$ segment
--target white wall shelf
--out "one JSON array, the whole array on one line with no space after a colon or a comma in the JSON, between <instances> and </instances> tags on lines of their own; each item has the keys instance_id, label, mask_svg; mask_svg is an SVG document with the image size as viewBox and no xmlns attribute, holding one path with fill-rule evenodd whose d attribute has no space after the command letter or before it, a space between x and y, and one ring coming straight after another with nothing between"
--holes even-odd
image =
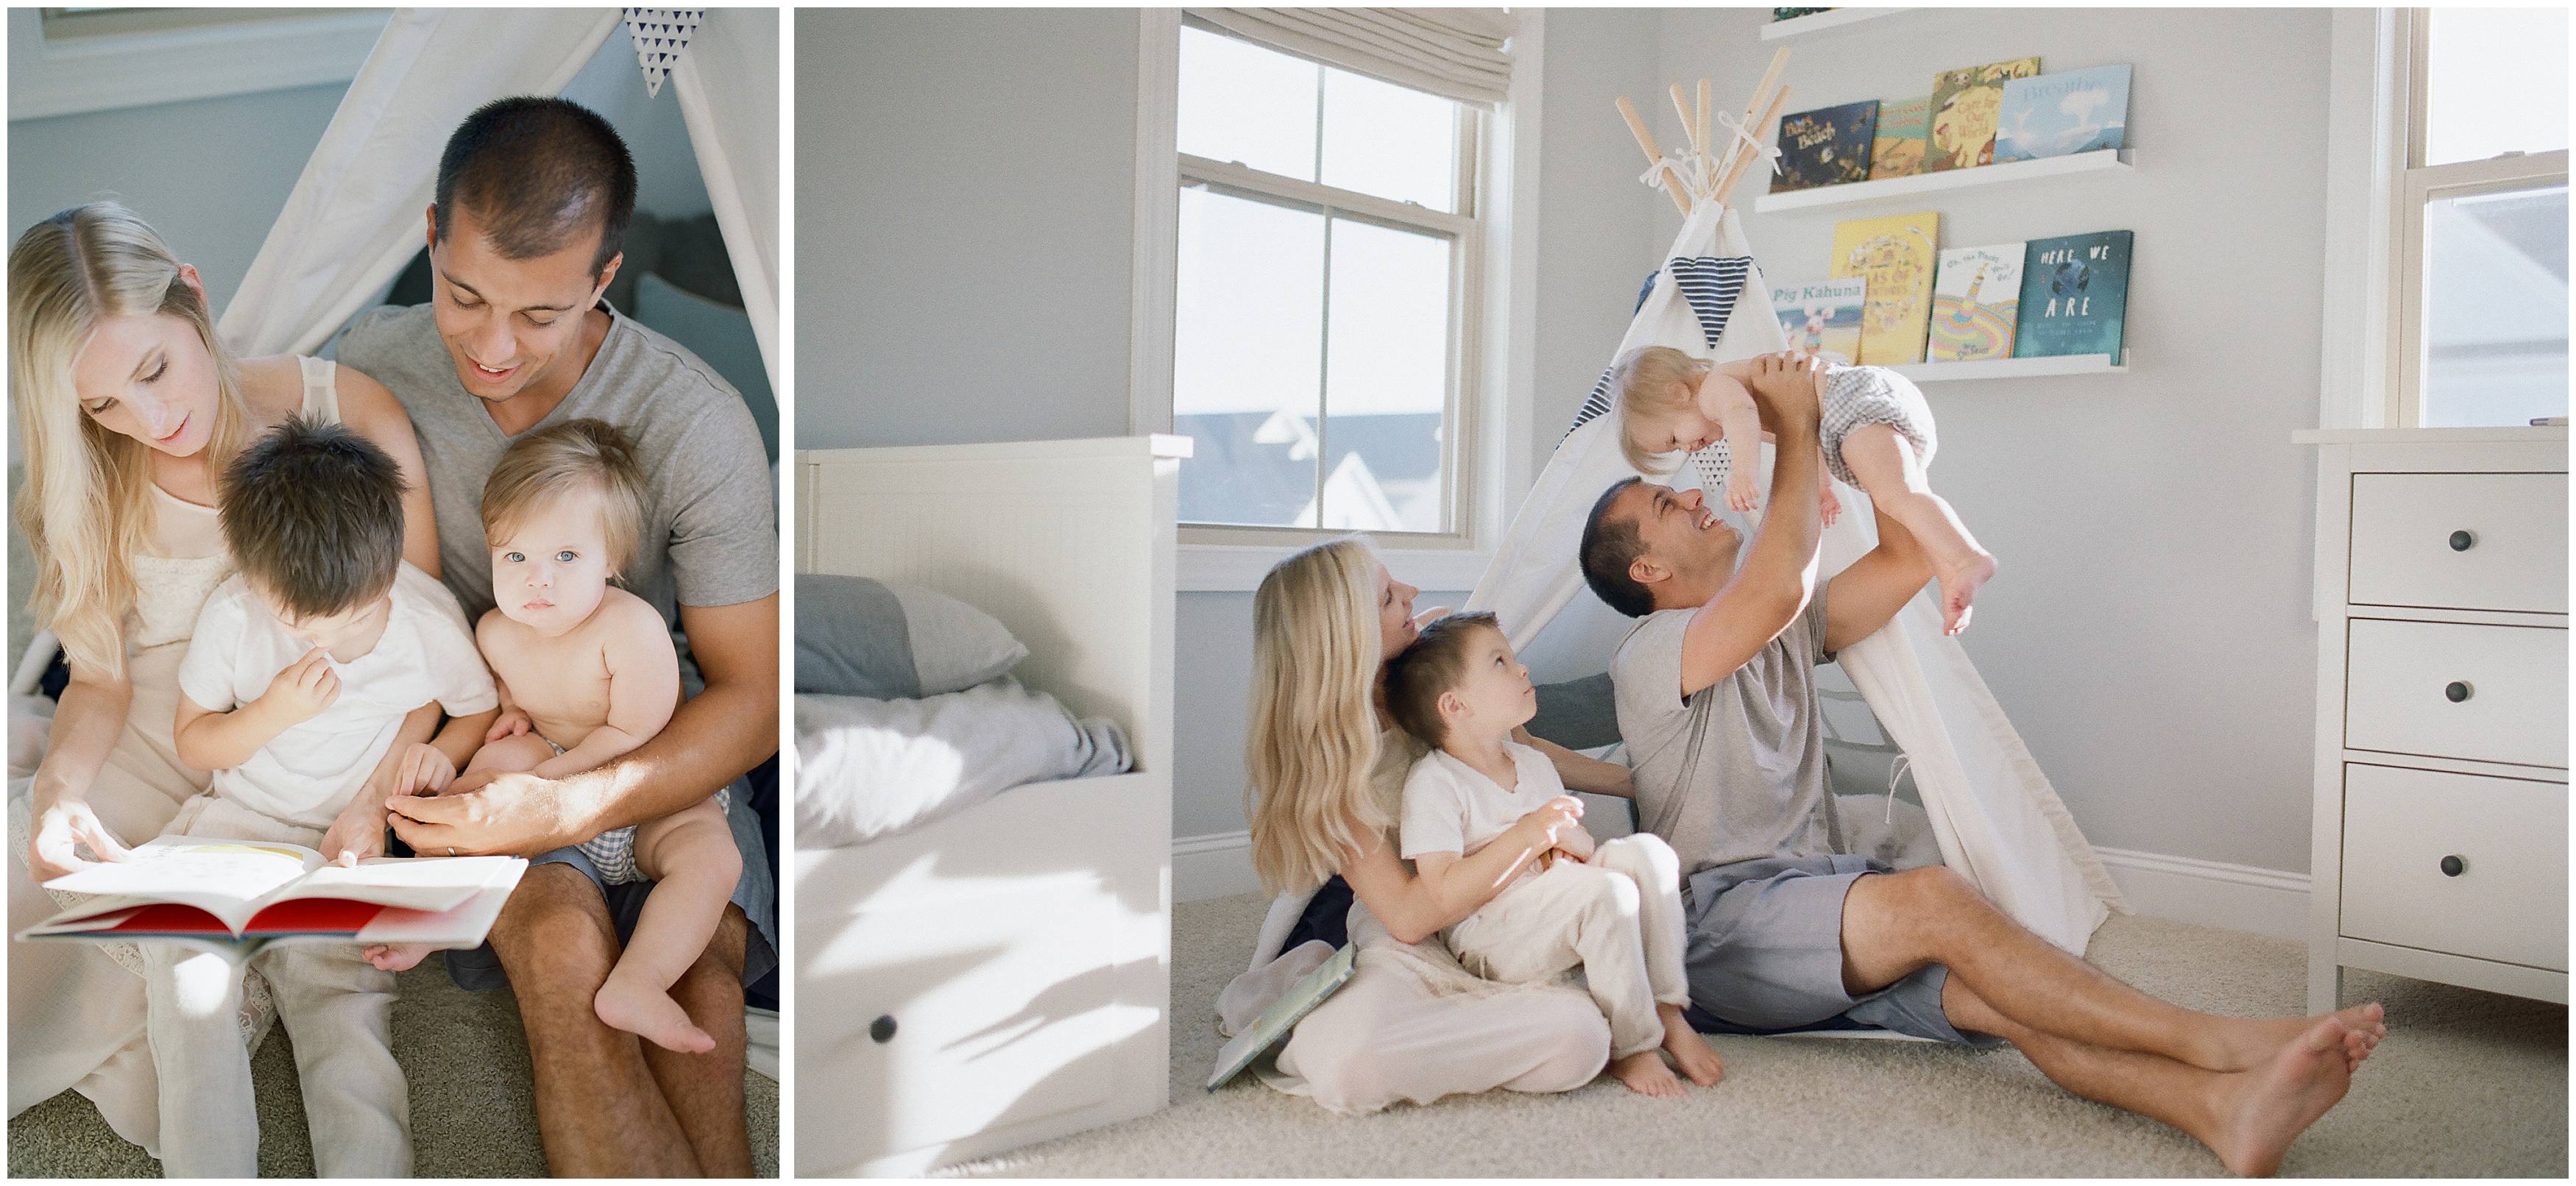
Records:
<instances>
[{"instance_id":1,"label":"white wall shelf","mask_svg":"<svg viewBox=\"0 0 2576 1186\"><path fill-rule=\"evenodd\" d=\"M1824 12L1770 23L1763 26L1759 34L1761 40L1770 41L1829 31L1867 20L1913 11L1907 7L1888 8L1839 8Z\"/></svg>"},{"instance_id":2,"label":"white wall shelf","mask_svg":"<svg viewBox=\"0 0 2576 1186\"><path fill-rule=\"evenodd\" d=\"M2126 149L2101 149L2090 152L1879 180L1848 183L1782 193L1766 193L1756 198L1754 206L1757 213L1860 204L1900 199L1967 187L2109 171L2127 173L2133 169Z\"/></svg>"},{"instance_id":3,"label":"white wall shelf","mask_svg":"<svg viewBox=\"0 0 2576 1186\"><path fill-rule=\"evenodd\" d=\"M2125 356L2117 362L2110 354L2075 355L1926 363L1896 366L1889 368L1918 383L1926 382L2126 373Z\"/></svg>"}]
</instances>

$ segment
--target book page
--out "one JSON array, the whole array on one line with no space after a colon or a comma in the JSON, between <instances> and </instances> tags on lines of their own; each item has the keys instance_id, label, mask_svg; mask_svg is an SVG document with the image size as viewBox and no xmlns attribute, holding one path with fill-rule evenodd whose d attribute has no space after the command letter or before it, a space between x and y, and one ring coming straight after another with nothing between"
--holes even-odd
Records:
<instances>
[{"instance_id":1,"label":"book page","mask_svg":"<svg viewBox=\"0 0 2576 1186\"><path fill-rule=\"evenodd\" d=\"M352 868L333 864L322 867L274 896L272 902L319 898L332 898L434 912L445 912L469 900L524 862L514 857L414 858L370 858Z\"/></svg>"},{"instance_id":2,"label":"book page","mask_svg":"<svg viewBox=\"0 0 2576 1186\"><path fill-rule=\"evenodd\" d=\"M44 883L48 889L77 893L110 895L195 906L238 928L258 901L323 863L319 852L293 844L163 836L133 850L132 859L92 866Z\"/></svg>"}]
</instances>

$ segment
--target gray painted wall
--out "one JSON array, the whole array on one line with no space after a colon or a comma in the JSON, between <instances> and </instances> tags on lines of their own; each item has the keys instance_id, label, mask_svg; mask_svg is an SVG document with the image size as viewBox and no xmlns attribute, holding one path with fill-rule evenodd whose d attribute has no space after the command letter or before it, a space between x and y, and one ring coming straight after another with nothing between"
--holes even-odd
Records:
<instances>
[{"instance_id":1,"label":"gray painted wall","mask_svg":"<svg viewBox=\"0 0 2576 1186\"><path fill-rule=\"evenodd\" d=\"M1126 433L1138 18L1133 10L955 10L808 10L798 18L796 87L798 447L816 447L1117 436Z\"/></svg>"},{"instance_id":2,"label":"gray painted wall","mask_svg":"<svg viewBox=\"0 0 2576 1186\"><path fill-rule=\"evenodd\" d=\"M2127 332L2133 357L2126 375L1927 385L1942 442L1931 480L2003 565L1962 643L2094 844L2294 871L2308 868L2315 648L2311 613L2313 458L2289 433L2316 424L2321 324L2328 13L2325 9L1914 11L1791 43L1791 110L1928 93L1937 70L2037 54L2048 71L2133 62L2130 128L2134 173L1941 192L1916 205L1747 215L1745 232L1775 280L1824 278L1836 220L1938 209L1945 249L2117 228L2137 233ZM1700 10L1664 15L1663 78L1713 76L1719 97L1743 103L1776 47L1758 40L1759 10ZM1678 129L1666 101L1657 135ZM1679 225L1665 204L1658 234Z\"/></svg>"},{"instance_id":3,"label":"gray painted wall","mask_svg":"<svg viewBox=\"0 0 2576 1186\"><path fill-rule=\"evenodd\" d=\"M1931 388L1944 442L1934 481L2005 564L1965 645L2095 843L2287 870L2305 869L2313 641L2307 608L2312 461L2287 435L2315 421L2321 249L2326 12L2025 11L1909 14L1792 44L1793 107L1927 93L1936 69L2038 52L2051 69L2133 61L2133 175L1937 194L1951 246L2125 227L2138 233L2128 375ZM817 12L800 21L799 447L1070 437L1124 432L1135 39L1132 13ZM1741 103L1769 60L1757 10L1550 10L1542 123L1535 460L1541 461L1622 334L1637 284L1679 224L1665 200L1633 182L1643 165L1610 103L1617 94L1637 99L1667 143L1677 135L1663 84L1709 74L1722 102ZM1250 595L1208 593L1179 597L1175 835L1240 831ZM1747 229L1773 277L1822 277L1836 213L1748 215ZM2236 117L2250 96L2275 117L2249 125ZM1022 269L1014 287L987 280L1005 266Z\"/></svg>"}]
</instances>

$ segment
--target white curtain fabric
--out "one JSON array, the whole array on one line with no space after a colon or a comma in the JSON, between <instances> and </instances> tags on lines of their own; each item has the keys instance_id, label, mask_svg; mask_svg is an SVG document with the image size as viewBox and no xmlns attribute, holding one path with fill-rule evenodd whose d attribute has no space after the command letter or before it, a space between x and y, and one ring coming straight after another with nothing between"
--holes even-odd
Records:
<instances>
[{"instance_id":1,"label":"white curtain fabric","mask_svg":"<svg viewBox=\"0 0 2576 1186\"><path fill-rule=\"evenodd\" d=\"M1186 12L1228 32L1363 74L1463 101L1489 105L1502 102L1508 91L1512 62L1508 44L1517 22L1507 10L1496 8L1191 8Z\"/></svg>"},{"instance_id":2,"label":"white curtain fabric","mask_svg":"<svg viewBox=\"0 0 2576 1186\"><path fill-rule=\"evenodd\" d=\"M2110 909L2127 910L2118 890L1955 639L1942 636L1938 608L1929 592L1913 600L1885 629L1840 653L1840 663L1910 762L1945 863L1972 881L2002 909L2061 948L2080 954ZM1615 407L1582 423L1561 442L1514 521L1468 606L1495 611L1537 678L1557 681L1601 672L1630 624L1588 592L1577 566L1577 550L1584 521L1598 495L1614 481L1637 475L1618 449L1619 418ZM1655 343L1726 361L1786 348L1759 266L1750 269L1713 350L1676 273L1705 276L1715 269L1671 261L1751 258L1733 211L1704 200L1687 219L1619 350ZM1844 515L1823 537L1822 572L1836 573L1876 544L1866 495L1844 487ZM1704 306L1708 289L1694 285Z\"/></svg>"},{"instance_id":3,"label":"white curtain fabric","mask_svg":"<svg viewBox=\"0 0 2576 1186\"><path fill-rule=\"evenodd\" d=\"M218 325L231 348L244 356L315 351L383 289L423 245L440 151L457 124L478 106L511 94L559 94L621 22L616 9L405 9L397 12L359 72Z\"/></svg>"},{"instance_id":4,"label":"white curtain fabric","mask_svg":"<svg viewBox=\"0 0 2576 1186\"><path fill-rule=\"evenodd\" d=\"M780 19L775 8L708 9L671 77L676 93L773 390L783 390L779 373L778 302L781 260L779 78Z\"/></svg>"}]
</instances>

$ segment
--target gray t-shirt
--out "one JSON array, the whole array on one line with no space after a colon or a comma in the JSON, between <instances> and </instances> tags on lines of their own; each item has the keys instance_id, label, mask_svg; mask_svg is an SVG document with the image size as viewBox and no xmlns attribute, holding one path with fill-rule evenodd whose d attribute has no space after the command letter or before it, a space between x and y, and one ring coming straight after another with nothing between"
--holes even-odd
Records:
<instances>
[{"instance_id":1,"label":"gray t-shirt","mask_svg":"<svg viewBox=\"0 0 2576 1186\"><path fill-rule=\"evenodd\" d=\"M736 390L684 348L601 303L613 322L590 366L563 400L529 432L587 416L614 424L632 440L651 491L637 554L620 583L659 610L679 645L684 684L693 695L703 684L678 625L678 606L721 606L756 600L778 591L778 541L766 453L754 420ZM428 305L378 308L358 318L340 342L338 360L389 387L410 417L422 450L438 532L443 578L472 623L494 607L490 559L479 510L485 479L514 438L503 434L479 398L462 388Z\"/></svg>"},{"instance_id":2,"label":"gray t-shirt","mask_svg":"<svg viewBox=\"0 0 2576 1186\"><path fill-rule=\"evenodd\" d=\"M1679 857L1685 877L1707 868L1749 859L1816 856L1835 852L1833 822L1828 818L1822 729L1817 706L1814 667L1833 658L1821 648L1825 628L1824 591L1819 588L1808 609L1741 668L1683 700L1680 674L1685 630L1700 609L1661 610L1640 620L1619 645L1611 666L1618 722L1631 767L1641 829L1666 839Z\"/></svg>"}]
</instances>

